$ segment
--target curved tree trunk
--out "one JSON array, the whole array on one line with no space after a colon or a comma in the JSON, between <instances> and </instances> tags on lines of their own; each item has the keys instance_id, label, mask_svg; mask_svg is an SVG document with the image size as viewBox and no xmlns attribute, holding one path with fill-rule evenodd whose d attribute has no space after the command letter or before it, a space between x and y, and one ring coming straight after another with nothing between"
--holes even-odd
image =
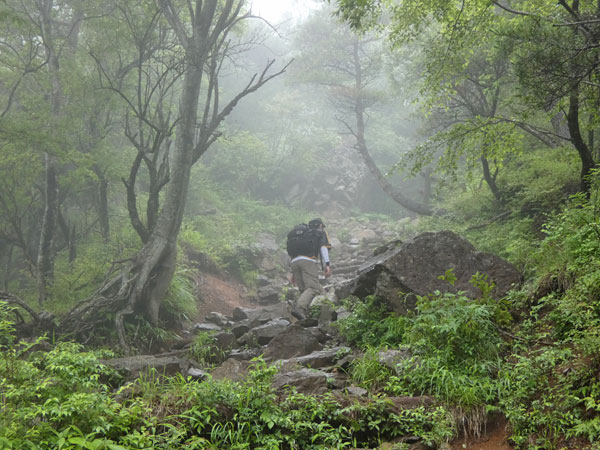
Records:
<instances>
[{"instance_id":1,"label":"curved tree trunk","mask_svg":"<svg viewBox=\"0 0 600 450\"><path fill-rule=\"evenodd\" d=\"M407 197L396 187L391 184L382 173L369 153L364 136L364 115L361 107L357 106L356 111L356 115L357 129L355 135L357 143L356 147L369 170L376 180L384 192L400 205L408 210L418 214L430 216L434 214L434 210L429 205L415 201Z\"/></svg>"},{"instance_id":2,"label":"curved tree trunk","mask_svg":"<svg viewBox=\"0 0 600 450\"><path fill-rule=\"evenodd\" d=\"M488 160L485 156L481 156L480 160L481 160L482 167L484 179L497 201L503 202L502 195L496 183L496 177L497 171L493 176L491 173Z\"/></svg>"},{"instance_id":3,"label":"curved tree trunk","mask_svg":"<svg viewBox=\"0 0 600 450\"><path fill-rule=\"evenodd\" d=\"M192 166L216 139L218 126L244 96L255 91L270 80L284 72L285 68L275 74L267 75L271 61L260 75L255 75L247 85L228 103L220 111L218 101L218 60L227 56L222 51L227 33L238 20L242 4L236 0L196 0L191 24L182 22L177 7L169 0L157 0L185 52L185 67L181 92L175 144L169 162L170 174L163 205L157 217L156 222L141 250L121 270L121 275L108 277L106 282L96 294L76 306L63 320L61 326L65 331L77 334L93 332L94 327L104 321L107 313L115 313L115 324L120 343L125 353L130 353L123 322L128 315L142 314L154 325L158 324L160 306L174 274L177 251L177 239L183 218ZM198 107L205 70L208 85L202 92L206 94L202 119L198 125Z\"/></svg>"},{"instance_id":4,"label":"curved tree trunk","mask_svg":"<svg viewBox=\"0 0 600 450\"><path fill-rule=\"evenodd\" d=\"M404 208L415 213L429 216L434 214L433 209L428 205L417 202L407 197L396 187L391 184L381 172L377 166L370 153L366 144L365 135L364 106L362 98L363 86L363 80L362 69L359 52L361 47L357 38L353 43L353 52L355 84L354 88L355 94L355 105L354 109L355 113L356 129L353 133L356 139L356 147L367 167L385 193Z\"/></svg>"},{"instance_id":5,"label":"curved tree trunk","mask_svg":"<svg viewBox=\"0 0 600 450\"><path fill-rule=\"evenodd\" d=\"M567 115L567 122L572 143L575 147L579 155L581 163L580 182L581 190L589 196L591 188L591 182L589 176L596 165L592 153L582 137L579 122L579 91L578 87L574 87L571 91L569 99L569 109Z\"/></svg>"}]
</instances>

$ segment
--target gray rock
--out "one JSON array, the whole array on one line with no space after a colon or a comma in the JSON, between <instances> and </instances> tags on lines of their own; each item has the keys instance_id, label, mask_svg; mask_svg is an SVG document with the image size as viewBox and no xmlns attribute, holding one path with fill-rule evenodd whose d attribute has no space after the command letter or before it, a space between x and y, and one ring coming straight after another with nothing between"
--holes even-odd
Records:
<instances>
[{"instance_id":1,"label":"gray rock","mask_svg":"<svg viewBox=\"0 0 600 450\"><path fill-rule=\"evenodd\" d=\"M200 369L194 367L190 367L187 372L188 376L195 380L201 381L207 378L207 373L204 371Z\"/></svg>"},{"instance_id":2,"label":"gray rock","mask_svg":"<svg viewBox=\"0 0 600 450\"><path fill-rule=\"evenodd\" d=\"M329 349L313 352L307 355L295 358L295 361L303 366L317 369L319 368L335 366L336 361L345 356L352 350L349 347L335 347Z\"/></svg>"},{"instance_id":3,"label":"gray rock","mask_svg":"<svg viewBox=\"0 0 600 450\"><path fill-rule=\"evenodd\" d=\"M434 232L424 233L409 241L400 244L372 258L363 264L359 270L359 274L348 293L338 292L338 295L350 294L362 298L374 294L385 299L390 309L402 315L414 309L417 295L426 295L435 291L456 293L463 290L468 297L475 298L481 295L481 291L470 284L471 277L477 272L489 275L489 281L497 284L492 294L500 298L512 288L519 285L522 280L522 275L511 263L495 255L477 251L468 241L451 231ZM438 278L452 268L457 279L454 285Z\"/></svg>"},{"instance_id":4,"label":"gray rock","mask_svg":"<svg viewBox=\"0 0 600 450\"><path fill-rule=\"evenodd\" d=\"M176 356L146 355L138 355L133 356L100 361L104 364L115 369L123 374L129 380L137 378L139 375L153 369L159 375L163 375L170 376L179 373L186 375L190 366L190 361Z\"/></svg>"},{"instance_id":5,"label":"gray rock","mask_svg":"<svg viewBox=\"0 0 600 450\"><path fill-rule=\"evenodd\" d=\"M271 305L279 302L280 300L279 296L281 291L276 290L273 286L268 286L259 288L257 295L258 303L261 305Z\"/></svg>"},{"instance_id":6,"label":"gray rock","mask_svg":"<svg viewBox=\"0 0 600 450\"><path fill-rule=\"evenodd\" d=\"M197 332L209 332L222 331L222 330L221 326L211 323L203 322L205 323L196 323L193 327L193 329Z\"/></svg>"},{"instance_id":7,"label":"gray rock","mask_svg":"<svg viewBox=\"0 0 600 450\"><path fill-rule=\"evenodd\" d=\"M235 358L229 358L222 364L218 367L212 370L211 373L212 377L217 380L228 379L234 381L241 381L247 374L251 363L245 360L239 360Z\"/></svg>"},{"instance_id":8,"label":"gray rock","mask_svg":"<svg viewBox=\"0 0 600 450\"><path fill-rule=\"evenodd\" d=\"M204 320L213 324L215 324L222 328L226 328L230 326L231 326L231 321L223 314L216 312L209 312L211 313L207 314Z\"/></svg>"},{"instance_id":9,"label":"gray rock","mask_svg":"<svg viewBox=\"0 0 600 450\"><path fill-rule=\"evenodd\" d=\"M232 324L231 330L232 334L237 338L239 338L250 330L250 328L248 325L247 321L243 321L245 322L240 322L233 325Z\"/></svg>"},{"instance_id":10,"label":"gray rock","mask_svg":"<svg viewBox=\"0 0 600 450\"><path fill-rule=\"evenodd\" d=\"M214 334L213 337L218 348L222 351L227 351L238 347L238 342L237 344L236 336L231 332L224 331Z\"/></svg>"},{"instance_id":11,"label":"gray rock","mask_svg":"<svg viewBox=\"0 0 600 450\"><path fill-rule=\"evenodd\" d=\"M346 388L347 392L353 396L362 397L366 396L369 392L365 389L354 385Z\"/></svg>"},{"instance_id":12,"label":"gray rock","mask_svg":"<svg viewBox=\"0 0 600 450\"><path fill-rule=\"evenodd\" d=\"M233 312L233 319L237 322L243 321L245 320L250 329L255 327L266 323L272 320L282 318L290 318L287 302L280 302L275 304L267 306L263 308L235 308Z\"/></svg>"},{"instance_id":13,"label":"gray rock","mask_svg":"<svg viewBox=\"0 0 600 450\"><path fill-rule=\"evenodd\" d=\"M318 331L314 333L315 328L308 329L297 325L291 325L284 330L270 341L264 353L265 360L270 361L285 359L307 355L315 351L321 350L322 346L320 341L322 337Z\"/></svg>"},{"instance_id":14,"label":"gray rock","mask_svg":"<svg viewBox=\"0 0 600 450\"><path fill-rule=\"evenodd\" d=\"M377 356L377 359L379 363L384 365L392 370L397 372L397 366L402 362L411 357L412 355L408 350L404 349L397 350L391 349L390 350L380 351Z\"/></svg>"},{"instance_id":15,"label":"gray rock","mask_svg":"<svg viewBox=\"0 0 600 450\"><path fill-rule=\"evenodd\" d=\"M258 276L256 280L258 286L261 287L267 286L273 283L271 279L270 278L262 274Z\"/></svg>"},{"instance_id":16,"label":"gray rock","mask_svg":"<svg viewBox=\"0 0 600 450\"><path fill-rule=\"evenodd\" d=\"M258 357L261 353L261 349L236 349L232 350L229 354L229 358L235 359L239 361L249 361L254 358Z\"/></svg>"},{"instance_id":17,"label":"gray rock","mask_svg":"<svg viewBox=\"0 0 600 450\"><path fill-rule=\"evenodd\" d=\"M248 332L239 338L239 342L244 345L252 345L256 343L260 345L266 345L276 336L282 333L291 323L285 319L275 319L264 324L252 329Z\"/></svg>"},{"instance_id":18,"label":"gray rock","mask_svg":"<svg viewBox=\"0 0 600 450\"><path fill-rule=\"evenodd\" d=\"M295 387L298 392L310 395L317 395L325 393L329 390L328 383L328 375L318 370L304 368L299 370L290 372L276 374L272 383L272 387L278 392L283 392L290 387Z\"/></svg>"}]
</instances>

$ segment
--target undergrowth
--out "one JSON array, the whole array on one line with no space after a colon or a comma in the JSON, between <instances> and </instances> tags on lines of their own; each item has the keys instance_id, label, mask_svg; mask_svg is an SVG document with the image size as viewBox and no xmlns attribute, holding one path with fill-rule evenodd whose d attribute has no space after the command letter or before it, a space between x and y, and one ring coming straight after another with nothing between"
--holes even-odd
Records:
<instances>
[{"instance_id":1,"label":"undergrowth","mask_svg":"<svg viewBox=\"0 0 600 450\"><path fill-rule=\"evenodd\" d=\"M510 423L510 441L519 449L597 448L600 438L600 270L600 207L597 182L589 199L584 195L574 195L563 208L549 216L541 229L545 237L537 244L529 246L527 259L532 275L522 288L511 292L503 299L492 298L485 279L475 276L472 281L481 288L483 295L474 301L463 295L437 292L419 298L414 316L400 318L387 311L382 301L371 297L361 304L349 303L352 315L340 322L339 329L348 342L366 351L361 361L355 362L351 373L356 383L392 395L430 395L455 414L456 430L479 434L490 412L502 413ZM391 348L400 349L407 355L393 368L386 367L376 354ZM452 271L442 277L452 283ZM526 247L514 246L513 250L519 252Z\"/></svg>"},{"instance_id":2,"label":"undergrowth","mask_svg":"<svg viewBox=\"0 0 600 450\"><path fill-rule=\"evenodd\" d=\"M38 351L41 340L29 344L14 341L12 324L7 306L0 303L0 447L8 449L103 449L118 450L141 449L310 449L377 448L383 440L401 436L417 436L430 446L448 440L452 433L447 411L439 406L398 411L385 397L375 397L358 401L342 395L330 393L320 396L309 396L290 390L283 396L273 390L270 383L278 370L257 359L246 378L240 382L211 380L197 382L183 376L165 377L155 372L143 373L134 381L126 382L119 373L103 364L102 358L114 356L106 351L87 351L77 344L60 342L49 351Z\"/></svg>"}]
</instances>

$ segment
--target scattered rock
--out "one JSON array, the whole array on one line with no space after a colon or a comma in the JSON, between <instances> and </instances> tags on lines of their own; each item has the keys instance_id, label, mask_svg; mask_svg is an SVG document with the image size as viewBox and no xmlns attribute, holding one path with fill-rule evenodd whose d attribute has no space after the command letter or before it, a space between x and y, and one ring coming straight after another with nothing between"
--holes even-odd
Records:
<instances>
[{"instance_id":1,"label":"scattered rock","mask_svg":"<svg viewBox=\"0 0 600 450\"><path fill-rule=\"evenodd\" d=\"M356 386L353 385L346 388L347 392L353 396L362 397L366 396L369 393L366 389Z\"/></svg>"},{"instance_id":2,"label":"scattered rock","mask_svg":"<svg viewBox=\"0 0 600 450\"><path fill-rule=\"evenodd\" d=\"M209 332L222 331L222 327L214 323L210 323L204 322L206 323L196 323L193 327L194 331L199 332Z\"/></svg>"},{"instance_id":3,"label":"scattered rock","mask_svg":"<svg viewBox=\"0 0 600 450\"><path fill-rule=\"evenodd\" d=\"M320 368L333 366L339 360L352 351L349 347L335 347L329 349L313 352L307 355L295 358L296 362L304 366L316 369Z\"/></svg>"},{"instance_id":4,"label":"scattered rock","mask_svg":"<svg viewBox=\"0 0 600 450\"><path fill-rule=\"evenodd\" d=\"M231 326L232 322L223 314L216 312L211 312L205 316L205 322L209 322L218 326L222 328L226 328Z\"/></svg>"},{"instance_id":5,"label":"scattered rock","mask_svg":"<svg viewBox=\"0 0 600 450\"><path fill-rule=\"evenodd\" d=\"M272 383L272 387L277 391L281 393L290 387L294 387L300 393L311 395L317 395L325 393L329 390L328 383L328 376L323 372L311 369L304 368L299 370L290 372L276 374Z\"/></svg>"},{"instance_id":6,"label":"scattered rock","mask_svg":"<svg viewBox=\"0 0 600 450\"><path fill-rule=\"evenodd\" d=\"M234 381L241 381L247 375L249 367L251 366L251 363L245 360L241 360L234 358L229 358L222 364L211 372L212 377L217 380L228 379Z\"/></svg>"},{"instance_id":7,"label":"scattered rock","mask_svg":"<svg viewBox=\"0 0 600 450\"><path fill-rule=\"evenodd\" d=\"M291 323L285 319L275 319L252 329L238 339L241 345L251 345L256 342L259 345L266 345L275 337L280 335Z\"/></svg>"},{"instance_id":8,"label":"scattered rock","mask_svg":"<svg viewBox=\"0 0 600 450\"><path fill-rule=\"evenodd\" d=\"M137 355L133 356L106 360L101 360L102 363L117 370L124 375L126 379L131 380L137 378L141 373L145 373L153 369L158 375L169 376L179 373L186 375L190 367L190 363L188 360L175 356L147 355Z\"/></svg>"},{"instance_id":9,"label":"scattered rock","mask_svg":"<svg viewBox=\"0 0 600 450\"><path fill-rule=\"evenodd\" d=\"M257 296L258 302L261 305L269 305L277 303L280 301L280 295L278 290L271 286L267 286L259 288Z\"/></svg>"},{"instance_id":10,"label":"scattered rock","mask_svg":"<svg viewBox=\"0 0 600 450\"><path fill-rule=\"evenodd\" d=\"M322 346L320 342L321 337L309 329L296 325L291 325L274 337L268 345L264 353L265 360L269 361L273 361L281 359L287 359L307 355L315 351L321 350Z\"/></svg>"},{"instance_id":11,"label":"scattered rock","mask_svg":"<svg viewBox=\"0 0 600 450\"><path fill-rule=\"evenodd\" d=\"M207 376L206 372L200 369L192 367L190 367L187 372L187 375L193 379L197 381L201 381L205 380Z\"/></svg>"}]
</instances>

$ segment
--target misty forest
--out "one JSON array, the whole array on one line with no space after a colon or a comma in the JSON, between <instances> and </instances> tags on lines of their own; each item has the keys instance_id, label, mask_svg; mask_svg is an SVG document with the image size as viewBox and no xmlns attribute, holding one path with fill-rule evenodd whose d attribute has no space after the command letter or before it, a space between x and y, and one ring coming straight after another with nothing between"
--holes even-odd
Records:
<instances>
[{"instance_id":1,"label":"misty forest","mask_svg":"<svg viewBox=\"0 0 600 450\"><path fill-rule=\"evenodd\" d=\"M288 11L276 20L261 16L259 8L244 0L5 0L0 3L0 449L277 449L500 450L519 449L599 449L600 436L600 177L600 0L288 0ZM319 236L303 254L290 250L290 239ZM296 274L298 260L312 272L317 267L316 287ZM325 227L298 227L318 218Z\"/></svg>"}]
</instances>

